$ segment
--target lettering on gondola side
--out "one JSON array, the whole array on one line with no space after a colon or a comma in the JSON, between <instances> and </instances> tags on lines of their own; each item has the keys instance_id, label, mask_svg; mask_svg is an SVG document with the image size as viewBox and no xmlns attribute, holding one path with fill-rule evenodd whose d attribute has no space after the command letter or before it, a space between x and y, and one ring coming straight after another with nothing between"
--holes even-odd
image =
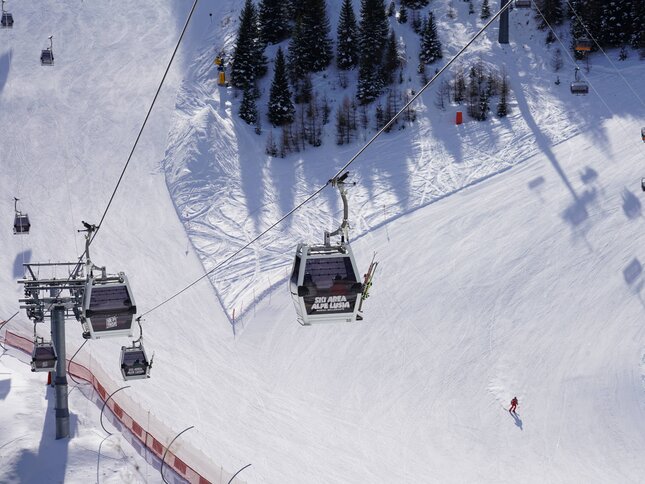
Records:
<instances>
[{"instance_id":1,"label":"lettering on gondola side","mask_svg":"<svg viewBox=\"0 0 645 484\"><path fill-rule=\"evenodd\" d=\"M356 295L331 295L329 296L325 296L305 297L304 300L307 314L349 313L353 312L356 301Z\"/></svg>"}]
</instances>

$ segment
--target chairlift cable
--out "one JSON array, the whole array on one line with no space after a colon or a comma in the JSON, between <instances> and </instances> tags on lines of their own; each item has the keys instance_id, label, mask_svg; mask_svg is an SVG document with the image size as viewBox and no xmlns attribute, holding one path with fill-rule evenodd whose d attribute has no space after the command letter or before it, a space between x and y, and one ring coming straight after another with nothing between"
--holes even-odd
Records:
<instances>
[{"instance_id":1,"label":"chairlift cable","mask_svg":"<svg viewBox=\"0 0 645 484\"><path fill-rule=\"evenodd\" d=\"M186 291L218 269L229 262L242 252L260 239L278 225L313 199L319 194L329 185L331 181L337 179L376 139L392 125L395 121L433 82L457 60L489 26L506 10L511 6L510 2L500 9L459 51L455 56L432 77L372 138L355 154L350 159L329 181L320 187L310 195L302 202L285 214L268 228L238 250L201 276L179 291L172 295L141 315L142 317L154 311Z\"/></svg>"},{"instance_id":2,"label":"chairlift cable","mask_svg":"<svg viewBox=\"0 0 645 484\"><path fill-rule=\"evenodd\" d=\"M214 267L182 289L155 306L151 309L141 314L138 318L141 318L146 315L157 309L186 291L218 269L232 260L243 251L249 247L298 210L313 199L327 187L330 182L328 181L327 183L319 188L298 205L285 214L278 220L242 247Z\"/></svg>"},{"instance_id":3,"label":"chairlift cable","mask_svg":"<svg viewBox=\"0 0 645 484\"><path fill-rule=\"evenodd\" d=\"M542 13L538 5L534 2L537 11L553 34L562 47L565 52L574 65L579 70L578 64L572 56L568 49L566 48L561 39L557 34L554 29ZM613 117L614 113L604 98L600 93L590 81L588 77L582 74L585 80L593 90L598 97L602 103ZM619 123L623 129L626 133L628 132L622 124L619 117L617 118Z\"/></svg>"},{"instance_id":4,"label":"chairlift cable","mask_svg":"<svg viewBox=\"0 0 645 484\"><path fill-rule=\"evenodd\" d=\"M598 48L607 59L613 68L629 88L643 106L645 106L645 102L643 100L632 86L623 75L595 38L594 38L582 19L572 5L569 0L565 0L567 4L580 23L591 40L595 43Z\"/></svg>"}]
</instances>

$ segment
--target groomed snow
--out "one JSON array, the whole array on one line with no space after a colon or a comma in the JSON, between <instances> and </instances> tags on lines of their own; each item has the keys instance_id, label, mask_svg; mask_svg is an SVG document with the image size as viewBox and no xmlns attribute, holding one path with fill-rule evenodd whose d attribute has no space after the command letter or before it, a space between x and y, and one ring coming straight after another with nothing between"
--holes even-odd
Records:
<instances>
[{"instance_id":1,"label":"groomed snow","mask_svg":"<svg viewBox=\"0 0 645 484\"><path fill-rule=\"evenodd\" d=\"M641 237L643 218L639 187L644 146L639 137L645 107L605 58L595 55L588 78L594 90L585 98L570 96L567 81L573 67L565 62L559 87L549 67L551 56L527 13L515 11L512 18L512 45L501 48L492 30L470 55L495 65L506 64L514 94L509 119L453 126L455 107L439 113L431 89L418 104L420 123L382 136L351 168L358 185L351 193L353 248L363 269L376 250L381 261L363 324L299 327L284 281L297 240L318 239L337 221L340 208L331 188L262 242L185 293L147 316L144 326L146 348L156 353L152 379L133 383L128 395L175 433L195 425L181 440L205 453L215 466L234 471L251 462L240 477L249 483L484 482L638 482L645 473L643 368L645 349ZM81 252L80 219L95 222L101 215L142 120L189 7L185 2L153 2L111 10L112 5L45 1L40 5L14 4L14 31L0 31L0 132L2 136L0 191L7 195L0 206L10 220L13 194L22 198L33 224L29 237L14 237L8 229L0 234L1 317L16 311L22 254L33 261L72 260ZM223 260L332 176L360 146L336 147L331 123L325 145L280 160L264 155L264 140L236 116L239 98L216 86L212 58L222 46L230 47L241 1L202 2L183 51L91 252L96 263L128 273L141 311L149 310ZM38 449L44 426L19 415L15 382L30 381L16 360L4 354L0 362L11 369L11 385L4 399L28 437L16 442L7 417L0 418L3 464L16 469L22 449ZM68 465L57 474L67 482L88 482L71 471L95 472L96 461L74 451L83 431L69 442ZM462 2L455 2L463 26L442 37L448 56L456 51L477 24ZM116 378L119 341L90 341L92 358ZM614 62L635 90L645 73L634 52L626 62ZM53 24L55 37L56 67L41 69L36 59ZM87 420L86 432L97 425L92 403L71 399L71 411ZM416 69L416 43L408 25L396 29L409 48L408 71ZM71 353L82 342L76 321L68 322L68 349ZM22 313L9 327L30 335L31 326ZM42 414L44 389L36 378L33 404ZM504 410L514 394L520 399L519 420ZM447 2L432 3L444 27ZM320 89L333 87L333 76L316 80ZM334 26L340 2L329 2ZM418 78L411 76L409 87L419 88Z\"/></svg>"}]
</instances>

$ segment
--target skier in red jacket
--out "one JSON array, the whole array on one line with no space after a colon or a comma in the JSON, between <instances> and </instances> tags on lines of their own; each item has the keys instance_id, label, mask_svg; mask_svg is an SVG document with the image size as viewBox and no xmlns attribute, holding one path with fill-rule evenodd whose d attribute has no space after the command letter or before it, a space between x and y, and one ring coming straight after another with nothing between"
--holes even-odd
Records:
<instances>
[{"instance_id":1,"label":"skier in red jacket","mask_svg":"<svg viewBox=\"0 0 645 484\"><path fill-rule=\"evenodd\" d=\"M516 409L518 404L518 400L517 397L513 397L513 398L511 401L511 407L510 405L509 412L515 414L516 414Z\"/></svg>"}]
</instances>

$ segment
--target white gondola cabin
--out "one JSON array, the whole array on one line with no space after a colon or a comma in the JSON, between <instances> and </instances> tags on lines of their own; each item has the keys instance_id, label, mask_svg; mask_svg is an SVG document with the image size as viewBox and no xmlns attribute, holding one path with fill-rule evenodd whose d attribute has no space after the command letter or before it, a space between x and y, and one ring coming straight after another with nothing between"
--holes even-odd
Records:
<instances>
[{"instance_id":1,"label":"white gondola cabin","mask_svg":"<svg viewBox=\"0 0 645 484\"><path fill-rule=\"evenodd\" d=\"M30 223L28 215L19 212L15 214L14 223L14 234L29 234L31 224Z\"/></svg>"},{"instance_id":2,"label":"white gondola cabin","mask_svg":"<svg viewBox=\"0 0 645 484\"><path fill-rule=\"evenodd\" d=\"M0 22L0 27L5 28L12 28L14 22L12 14L4 10L4 6L5 0L2 0L2 4Z\"/></svg>"},{"instance_id":3,"label":"white gondola cabin","mask_svg":"<svg viewBox=\"0 0 645 484\"><path fill-rule=\"evenodd\" d=\"M11 13L7 12L2 12L1 18L0 21L0 26L3 28L12 28L14 23L13 17Z\"/></svg>"},{"instance_id":4,"label":"white gondola cabin","mask_svg":"<svg viewBox=\"0 0 645 484\"><path fill-rule=\"evenodd\" d=\"M128 347L124 346L121 349L121 373L124 380L144 379L150 377L150 372L152 364L152 360L148 360L143 344L134 342L132 346Z\"/></svg>"},{"instance_id":5,"label":"white gondola cabin","mask_svg":"<svg viewBox=\"0 0 645 484\"><path fill-rule=\"evenodd\" d=\"M57 361L57 357L55 349L51 342L46 342L39 338L38 337L34 343L34 347L32 352L31 367L31 372L45 372L54 371Z\"/></svg>"},{"instance_id":6,"label":"white gondola cabin","mask_svg":"<svg viewBox=\"0 0 645 484\"><path fill-rule=\"evenodd\" d=\"M17 205L18 199L14 197L14 207L15 213L13 230L14 234L29 234L31 224L29 220L28 214L22 212L17 209Z\"/></svg>"},{"instance_id":7,"label":"white gondola cabin","mask_svg":"<svg viewBox=\"0 0 645 484\"><path fill-rule=\"evenodd\" d=\"M132 325L136 311L136 305L126 276L122 272L116 277L96 278L90 275L87 280L84 291L81 314L81 320L84 324L86 331L83 337L95 339L116 336L132 336Z\"/></svg>"},{"instance_id":8,"label":"white gondola cabin","mask_svg":"<svg viewBox=\"0 0 645 484\"><path fill-rule=\"evenodd\" d=\"M54 66L53 41L53 36L49 36L50 43L50 47L46 48L41 51L40 62L41 60L41 65L46 66Z\"/></svg>"},{"instance_id":9,"label":"white gondola cabin","mask_svg":"<svg viewBox=\"0 0 645 484\"><path fill-rule=\"evenodd\" d=\"M358 311L364 285L360 282L359 274L351 248L347 242L339 245L308 245L300 243L297 248L290 281L290 290L297 314L299 322L304 325L325 322L353 322L360 318Z\"/></svg>"},{"instance_id":10,"label":"white gondola cabin","mask_svg":"<svg viewBox=\"0 0 645 484\"><path fill-rule=\"evenodd\" d=\"M344 186L348 173L342 176L331 180L331 185L338 187L343 203L343 220L341 225L334 233L325 232L324 245L298 244L292 268L289 286L291 296L295 306L299 322L303 325L326 322L351 322L363 319L359 311L364 288L348 238L348 204ZM340 236L340 242L336 244L329 242L333 236Z\"/></svg>"}]
</instances>

